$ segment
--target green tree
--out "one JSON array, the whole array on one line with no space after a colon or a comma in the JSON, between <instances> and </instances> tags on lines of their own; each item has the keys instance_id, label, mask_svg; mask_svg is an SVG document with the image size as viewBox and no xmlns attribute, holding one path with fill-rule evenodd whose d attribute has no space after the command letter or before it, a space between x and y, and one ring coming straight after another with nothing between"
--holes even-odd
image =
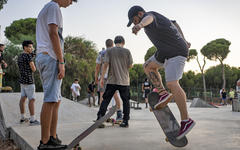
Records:
<instances>
[{"instance_id":1,"label":"green tree","mask_svg":"<svg viewBox=\"0 0 240 150\"><path fill-rule=\"evenodd\" d=\"M20 87L18 82L19 74L17 63L17 56L22 52L22 48L11 43L7 43L9 44L6 44L6 47L4 51L4 59L8 65L8 67L4 69L5 74L3 78L3 82L4 86L11 86L15 92L18 91L20 91Z\"/></svg>"},{"instance_id":2,"label":"green tree","mask_svg":"<svg viewBox=\"0 0 240 150\"><path fill-rule=\"evenodd\" d=\"M146 54L145 55L144 59L145 61L149 59L150 57L154 55L157 50L157 49L154 45L153 47L149 48Z\"/></svg>"},{"instance_id":3,"label":"green tree","mask_svg":"<svg viewBox=\"0 0 240 150\"><path fill-rule=\"evenodd\" d=\"M222 77L223 83L222 88L225 88L226 86L226 82L225 75L224 66L223 62L226 57L227 59L227 56L229 53L230 52L229 47L231 43L228 40L224 39L217 39L208 43L201 49L201 53L210 60L214 60L215 62L217 59L220 63L222 67Z\"/></svg>"},{"instance_id":4,"label":"green tree","mask_svg":"<svg viewBox=\"0 0 240 150\"><path fill-rule=\"evenodd\" d=\"M27 19L22 19L13 21L10 26L6 27L5 31L5 35L9 41L10 40L12 43L16 44L20 44L25 40L32 40L35 44L36 42L36 20L38 19L34 18L25 18Z\"/></svg>"},{"instance_id":5,"label":"green tree","mask_svg":"<svg viewBox=\"0 0 240 150\"><path fill-rule=\"evenodd\" d=\"M197 62L200 70L201 72L202 79L203 83L204 92L203 96L204 94L204 100L206 101L207 99L206 94L207 90L206 87L206 83L204 71L204 68L206 64L206 58L204 55L203 60L203 65L201 66L199 59L197 50L195 49L190 49L189 51L189 55L187 59L187 61L189 61L193 59L196 59Z\"/></svg>"},{"instance_id":6,"label":"green tree","mask_svg":"<svg viewBox=\"0 0 240 150\"><path fill-rule=\"evenodd\" d=\"M96 63L95 63L97 55L97 51L95 45L92 41L85 40L84 38L80 37L75 37L69 36L65 38L65 43L64 45L65 53L66 67L65 65L66 70L66 74L64 79L63 80L62 88L62 92L65 97L69 97L71 93L70 89L72 82L73 84L74 78L78 78L79 79L79 83L82 88L81 93L81 97L87 96L86 95L86 90L89 83L94 80L94 75Z\"/></svg>"},{"instance_id":7,"label":"green tree","mask_svg":"<svg viewBox=\"0 0 240 150\"><path fill-rule=\"evenodd\" d=\"M7 3L7 0L0 0L0 10L3 9L3 5Z\"/></svg>"}]
</instances>

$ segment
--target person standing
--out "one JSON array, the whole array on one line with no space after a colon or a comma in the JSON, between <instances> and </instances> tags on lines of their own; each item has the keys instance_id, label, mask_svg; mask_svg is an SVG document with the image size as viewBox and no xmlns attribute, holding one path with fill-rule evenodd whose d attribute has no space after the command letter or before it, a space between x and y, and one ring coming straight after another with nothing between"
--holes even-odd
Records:
<instances>
[{"instance_id":1,"label":"person standing","mask_svg":"<svg viewBox=\"0 0 240 150\"><path fill-rule=\"evenodd\" d=\"M108 69L107 67L106 72L104 76L104 84L103 89L100 85L100 83L99 81L101 77L102 69L103 71L104 58L106 51L114 46L113 41L114 40L108 39L107 39L105 43L107 49L106 50L104 49L100 52L99 53L99 54L96 60L95 78L95 81L98 86L100 93L100 105L103 99L103 97L102 97L104 93L106 88L106 84L108 75ZM117 107L117 113L116 120L121 122L122 118L121 104L120 99L118 93L118 91L116 91L114 95L114 99L116 103Z\"/></svg>"},{"instance_id":2,"label":"person standing","mask_svg":"<svg viewBox=\"0 0 240 150\"><path fill-rule=\"evenodd\" d=\"M149 80L148 82L148 78L147 77L142 85L142 92L144 93L145 103L146 104L146 108L148 108L148 95L151 91L151 86Z\"/></svg>"},{"instance_id":3,"label":"person standing","mask_svg":"<svg viewBox=\"0 0 240 150\"><path fill-rule=\"evenodd\" d=\"M100 106L99 110L97 114L97 120L104 116L107 110L107 108L115 92L118 90L121 98L123 102L123 121L120 125L120 127L128 127L129 125L128 121L130 118L130 102L129 104L130 96L130 91L129 87L130 85L129 70L132 66L133 60L132 61L132 56L129 50L123 47L125 45L125 41L123 37L121 36L116 36L114 40L115 46L115 47L108 49L106 52L104 60L104 64L102 72L100 82L102 88L104 85L104 76L107 70L107 68L109 68L108 73L107 84L106 89L103 95L103 100Z\"/></svg>"},{"instance_id":4,"label":"person standing","mask_svg":"<svg viewBox=\"0 0 240 150\"><path fill-rule=\"evenodd\" d=\"M173 97L177 104L180 111L181 117L181 127L178 136L175 138L180 139L186 135L193 127L195 125L195 121L189 118L187 109L186 100L186 95L184 91L180 86L179 81L182 77L184 66L187 59L189 49L190 45L185 39L183 34L179 26L176 21L172 21L160 14L156 12L152 11L147 12L140 6L134 6L129 9L128 13L128 17L129 21L126 27L128 27L133 23L132 33L137 34L143 28L146 34L151 41L157 49L156 53L145 62L144 66L144 70L146 74L158 92L160 96L159 101L155 104L154 109L160 109L165 106ZM160 67L164 67L167 87L169 88L172 93L169 93L165 88L162 83L161 75L158 71Z\"/></svg>"},{"instance_id":5,"label":"person standing","mask_svg":"<svg viewBox=\"0 0 240 150\"><path fill-rule=\"evenodd\" d=\"M221 104L223 105L227 105L226 101L227 97L227 94L224 88L223 87L221 94L222 100Z\"/></svg>"},{"instance_id":6,"label":"person standing","mask_svg":"<svg viewBox=\"0 0 240 150\"><path fill-rule=\"evenodd\" d=\"M78 100L80 96L80 92L81 88L78 82L79 82L78 79L75 79L74 82L71 87L72 95L73 97L73 101L78 101Z\"/></svg>"},{"instance_id":7,"label":"person standing","mask_svg":"<svg viewBox=\"0 0 240 150\"><path fill-rule=\"evenodd\" d=\"M230 103L231 105L235 95L235 92L232 87L231 89L230 87L229 96Z\"/></svg>"},{"instance_id":8,"label":"person standing","mask_svg":"<svg viewBox=\"0 0 240 150\"><path fill-rule=\"evenodd\" d=\"M24 51L18 57L18 58L17 62L20 74L19 81L21 89L21 96L19 104L20 108L21 117L20 122L21 123L27 122L28 120L25 116L25 102L28 97L29 102L28 104L30 115L30 125L40 125L40 123L39 121L35 119L35 106L34 108L35 102L35 87L33 74L36 70L35 64L34 64L32 55L33 47L33 42L31 41L23 41L22 46Z\"/></svg>"},{"instance_id":9,"label":"person standing","mask_svg":"<svg viewBox=\"0 0 240 150\"><path fill-rule=\"evenodd\" d=\"M93 100L93 106L95 106L95 85L93 80L88 86L87 93L88 91L88 103L90 108L92 106L91 101L91 96Z\"/></svg>"},{"instance_id":10,"label":"person standing","mask_svg":"<svg viewBox=\"0 0 240 150\"><path fill-rule=\"evenodd\" d=\"M6 69L7 67L7 63L4 61L3 54L5 47L5 45L4 44L0 44L0 90L2 87L2 82L4 73L2 67L3 64Z\"/></svg>"},{"instance_id":11,"label":"person standing","mask_svg":"<svg viewBox=\"0 0 240 150\"><path fill-rule=\"evenodd\" d=\"M65 65L63 56L64 46L64 42L62 34L63 28L63 24L62 15L60 7L64 7L65 8L71 5L72 1L77 2L77 0L52 0L46 4L40 12L37 19L36 32L37 49L36 64L37 68L39 71L44 93L43 103L42 107L40 121L41 119L41 138L40 143L38 147L39 150L44 149L58 149L66 148L66 145L61 145L61 141L58 137L56 131L57 133L58 112L60 104L61 98L61 86L62 80L65 75Z\"/></svg>"}]
</instances>

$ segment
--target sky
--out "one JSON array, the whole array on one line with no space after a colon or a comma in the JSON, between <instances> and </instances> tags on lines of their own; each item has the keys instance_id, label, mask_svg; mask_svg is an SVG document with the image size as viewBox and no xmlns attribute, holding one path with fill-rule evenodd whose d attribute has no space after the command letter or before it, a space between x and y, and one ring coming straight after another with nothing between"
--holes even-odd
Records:
<instances>
[{"instance_id":1,"label":"sky","mask_svg":"<svg viewBox=\"0 0 240 150\"><path fill-rule=\"evenodd\" d=\"M127 14L130 7L134 5L140 5L147 11L155 11L165 16L170 19L177 21L183 32L186 40L191 43L191 48L198 51L201 65L203 63L200 49L210 41L220 38L225 38L231 42L230 48L230 52L224 63L236 67L240 67L239 59L240 49L240 41L239 37L240 33L240 0L78 0L78 3L74 3L69 8L61 8L63 16L63 23L64 29L63 36L81 36L88 40L93 41L96 45L97 49L100 50L105 46L105 40L109 38L114 39L115 36L122 35L125 39L125 47L131 51L133 58L134 64L144 63L144 57L148 49L153 46L143 30L139 32L137 36L131 33L131 28L126 27L128 20ZM0 36L0 42L5 43L6 41L4 34L5 27L10 25L15 20L27 18L36 18L38 14L45 4L51 0L8 0L8 2L0 12L0 23L1 27ZM195 59L186 63L184 71L191 71L200 72ZM220 64L219 62L207 61L206 68Z\"/></svg>"}]
</instances>

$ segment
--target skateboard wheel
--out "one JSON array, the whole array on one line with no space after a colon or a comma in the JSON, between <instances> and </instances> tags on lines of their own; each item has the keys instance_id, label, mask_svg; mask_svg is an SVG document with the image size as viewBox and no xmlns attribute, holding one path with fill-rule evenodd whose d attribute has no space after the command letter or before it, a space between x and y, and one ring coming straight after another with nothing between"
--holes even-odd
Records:
<instances>
[{"instance_id":1,"label":"skateboard wheel","mask_svg":"<svg viewBox=\"0 0 240 150\"><path fill-rule=\"evenodd\" d=\"M168 138L166 136L165 141L168 142L169 142Z\"/></svg>"}]
</instances>

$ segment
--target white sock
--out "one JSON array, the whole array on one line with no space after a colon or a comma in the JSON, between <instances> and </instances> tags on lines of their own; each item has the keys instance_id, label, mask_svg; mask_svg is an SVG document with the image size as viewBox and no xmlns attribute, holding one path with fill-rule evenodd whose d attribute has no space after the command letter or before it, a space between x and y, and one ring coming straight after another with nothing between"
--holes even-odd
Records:
<instances>
[{"instance_id":1,"label":"white sock","mask_svg":"<svg viewBox=\"0 0 240 150\"><path fill-rule=\"evenodd\" d=\"M21 119L24 119L25 118L25 114L21 114Z\"/></svg>"},{"instance_id":2,"label":"white sock","mask_svg":"<svg viewBox=\"0 0 240 150\"><path fill-rule=\"evenodd\" d=\"M31 117L30 115L30 121L34 121L35 119L33 114Z\"/></svg>"},{"instance_id":3,"label":"white sock","mask_svg":"<svg viewBox=\"0 0 240 150\"><path fill-rule=\"evenodd\" d=\"M181 121L186 122L190 120L188 119L184 120Z\"/></svg>"}]
</instances>

